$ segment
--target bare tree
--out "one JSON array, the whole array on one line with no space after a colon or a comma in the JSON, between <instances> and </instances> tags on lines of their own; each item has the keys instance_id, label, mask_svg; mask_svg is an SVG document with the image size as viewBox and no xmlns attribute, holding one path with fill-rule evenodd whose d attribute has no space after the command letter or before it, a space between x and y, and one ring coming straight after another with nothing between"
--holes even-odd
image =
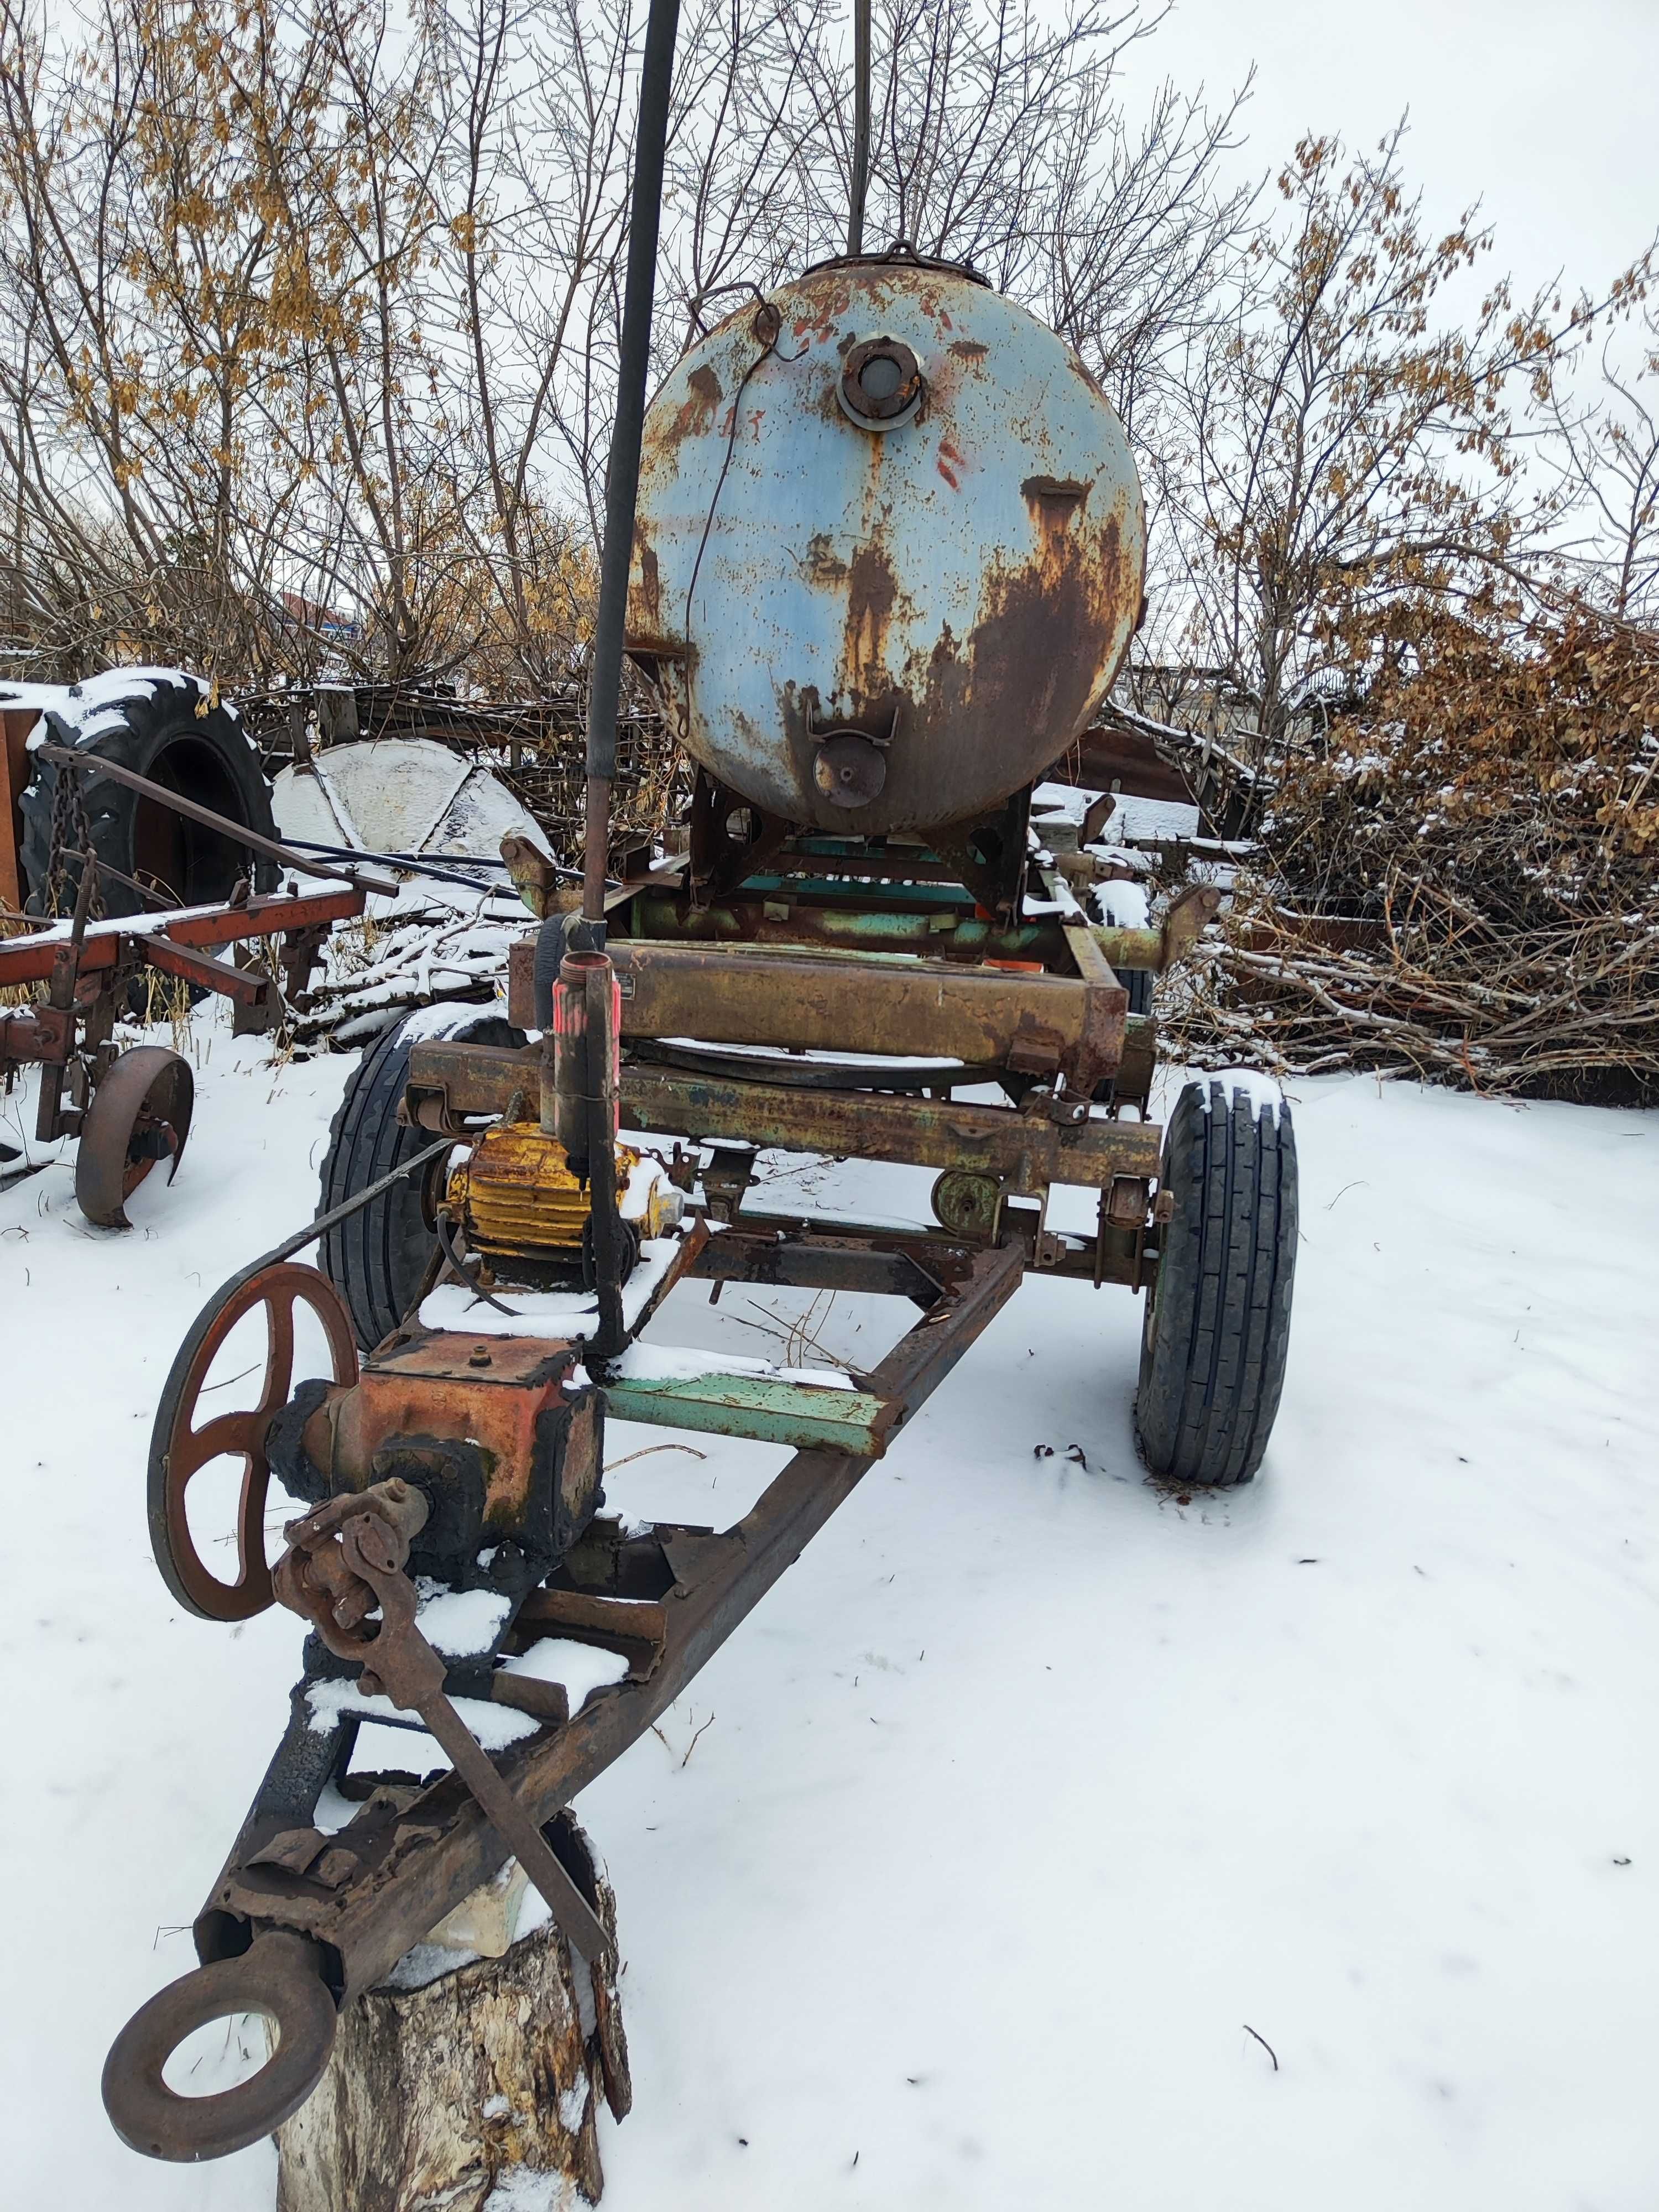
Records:
<instances>
[{"instance_id":1,"label":"bare tree","mask_svg":"<svg viewBox=\"0 0 1659 2212\"><path fill-rule=\"evenodd\" d=\"M110 0L83 26L48 17L46 0L0 1L0 456L7 478L13 632L72 659L148 650L249 678L315 670L326 655L397 679L464 671L532 694L567 681L584 647L609 438L642 9L638 0L427 0L409 16L368 0ZM970 263L1060 327L1134 420L1229 265L1243 205L1214 184L1233 111L1213 117L1166 89L1133 130L1118 96L1124 57L1149 28L1136 9L1090 5L1057 24L1000 0L886 0L877 40L878 96L869 235ZM846 216L849 64L831 0L692 0L682 24L662 230L660 367L740 301L840 248Z\"/></svg>"},{"instance_id":2,"label":"bare tree","mask_svg":"<svg viewBox=\"0 0 1659 2212\"><path fill-rule=\"evenodd\" d=\"M1497 280L1461 318L1443 312L1444 290L1492 249L1472 210L1445 235L1433 236L1400 172L1401 126L1373 154L1347 160L1335 140L1305 139L1279 182L1289 217L1281 231L1264 227L1252 248L1257 277L1192 344L1183 382L1183 430L1155 462L1182 574L1176 606L1185 655L1225 672L1241 721L1257 734L1264 757L1277 757L1322 683L1338 690L1381 656L1408 649L1423 596L1482 588L1486 564L1529 553L1546 507L1516 469L1516 410L1549 398L1553 368L1595 313L1584 299L1563 310L1547 291L1521 303Z\"/></svg>"},{"instance_id":3,"label":"bare tree","mask_svg":"<svg viewBox=\"0 0 1659 2212\"><path fill-rule=\"evenodd\" d=\"M1638 356L1632 368L1623 365L1609 338L1601 354L1601 393L1590 401L1553 392L1540 445L1544 463L1555 471L1559 501L1575 534L1558 543L1557 552L1570 580L1587 599L1621 618L1659 629L1659 318L1650 307L1643 314Z\"/></svg>"}]
</instances>

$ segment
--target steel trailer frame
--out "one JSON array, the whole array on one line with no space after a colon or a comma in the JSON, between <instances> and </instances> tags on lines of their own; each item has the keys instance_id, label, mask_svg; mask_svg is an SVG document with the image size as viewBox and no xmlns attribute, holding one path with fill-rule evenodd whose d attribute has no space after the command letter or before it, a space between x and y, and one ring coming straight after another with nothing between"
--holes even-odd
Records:
<instances>
[{"instance_id":1,"label":"steel trailer frame","mask_svg":"<svg viewBox=\"0 0 1659 2212\"><path fill-rule=\"evenodd\" d=\"M636 1338L676 1283L744 1281L901 1297L921 1316L878 1366L835 1389L771 1375L635 1376L585 1352L603 1415L762 1440L793 1454L749 1511L726 1530L665 1522L629 1531L600 1513L516 1607L483 1674L422 1649L436 1698L483 1694L535 1720L494 1769L511 1802L459 1766L414 1791L380 1792L332 1836L313 1826L319 1794L349 1763L362 1717L343 1709L320 1731L302 1679L283 1741L194 1928L200 1966L137 2013L109 2053L104 2093L116 2128L133 2147L171 2159L217 2155L265 2134L308 2097L326 2064L337 2008L373 1985L509 1856L508 1829L528 1819L553 1842L555 1817L666 1709L830 1517L1031 1272L1141 1289L1156 1269L1161 1131L1144 1117L1153 1059L1150 1024L1131 1018L1112 957L1161 968L1181 954L1213 908L1212 894L1188 898L1158 933L1093 930L1046 866L1036 876L1047 915L1008 923L1022 960L999 966L974 895L933 854L838 852L830 898L803 899L827 857L805 840L774 849L760 883L741 882L714 908L662 871L608 894L609 944L624 1051L619 1095L624 1126L714 1144L702 1201L626 1334ZM402 1118L430 1138L404 1173L506 1112L534 1120L554 1075L551 1036L517 1049L422 1039L410 1048ZM742 1205L755 1152L764 1147L830 1152L938 1167L934 1230L759 1212ZM182 2100L166 2088L161 2068L189 2026L244 2006L276 2018L284 2060L222 2096ZM424 1327L412 1314L363 1371L417 1377L426 1413L471 1387L486 1343ZM499 1669L498 1662L550 1632L620 1653L629 1671L572 1712L558 1687ZM232 1280L206 1310L170 1377L156 1435L178 1438L178 1402L213 1316L239 1311L329 1224L319 1220ZM504 1386L530 1392L584 1348L507 1333L488 1337ZM294 1559L345 1526L372 1533L370 1493L361 1491L295 1524L276 1591L296 1604ZM1046 1199L1057 1181L1097 1191L1093 1236L1051 1231ZM509 1006L522 1022L534 1015L532 943L512 958ZM800 1059L848 1036L902 1061ZM851 911L877 950L826 942L816 926ZM929 957L879 941L927 915ZM553 1900L561 1927L584 1950L588 1915ZM955 1100L955 1088L993 1079L1008 1103ZM264 1451L252 1427L226 1447Z\"/></svg>"}]
</instances>

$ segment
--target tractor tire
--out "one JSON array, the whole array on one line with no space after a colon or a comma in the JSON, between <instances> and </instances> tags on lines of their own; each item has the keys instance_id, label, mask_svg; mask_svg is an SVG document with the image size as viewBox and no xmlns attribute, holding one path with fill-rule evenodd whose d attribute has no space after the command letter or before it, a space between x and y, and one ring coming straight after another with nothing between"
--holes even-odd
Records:
<instances>
[{"instance_id":1,"label":"tractor tire","mask_svg":"<svg viewBox=\"0 0 1659 2212\"><path fill-rule=\"evenodd\" d=\"M398 1120L413 1042L439 1037L494 1046L523 1046L525 1036L502 1018L464 1004L426 1009L409 1018L368 1048L354 1070L332 1122L322 1170L319 1214L342 1205L433 1142L430 1134ZM395 1329L418 1296L437 1243L432 1209L441 1157L426 1175L409 1177L324 1235L319 1264L348 1309L360 1347L370 1351Z\"/></svg>"},{"instance_id":2,"label":"tractor tire","mask_svg":"<svg viewBox=\"0 0 1659 2212\"><path fill-rule=\"evenodd\" d=\"M1128 994L1127 1013L1133 1015L1144 1015L1152 1013L1154 976L1152 970L1142 969L1121 971L1118 979Z\"/></svg>"},{"instance_id":3,"label":"tractor tire","mask_svg":"<svg viewBox=\"0 0 1659 2212\"><path fill-rule=\"evenodd\" d=\"M182 672L134 672L127 696L100 678L100 703L82 722L50 709L44 717L50 741L130 769L269 839L276 836L269 784L255 747L233 708L222 705L205 710L207 687ZM278 880L277 863L109 778L93 781L80 778L92 850L111 868L152 888L166 903L190 906L221 902L244 876L256 890L270 890ZM75 773L39 760L20 803L24 826L21 857L31 914L46 914L52 862L52 822L60 776ZM131 884L100 871L103 910L112 918L138 913L146 902ZM71 899L79 879L80 862L66 861L64 870Z\"/></svg>"},{"instance_id":4,"label":"tractor tire","mask_svg":"<svg viewBox=\"0 0 1659 2212\"><path fill-rule=\"evenodd\" d=\"M1186 1485L1228 1488L1251 1480L1260 1466L1278 1409L1286 1359L1297 1235L1297 1163L1288 1106L1263 1097L1260 1077L1243 1083L1223 1073L1186 1085L1167 1127L1160 1187L1173 1194L1174 1213L1158 1234L1161 1258L1147 1297L1135 1422L1143 1456L1154 1475Z\"/></svg>"}]
</instances>

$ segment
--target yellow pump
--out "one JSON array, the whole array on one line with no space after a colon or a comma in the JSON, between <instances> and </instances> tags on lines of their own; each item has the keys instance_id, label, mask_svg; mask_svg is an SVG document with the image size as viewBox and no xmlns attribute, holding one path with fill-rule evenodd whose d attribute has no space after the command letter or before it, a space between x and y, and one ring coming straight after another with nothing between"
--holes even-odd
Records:
<instances>
[{"instance_id":1,"label":"yellow pump","mask_svg":"<svg viewBox=\"0 0 1659 2212\"><path fill-rule=\"evenodd\" d=\"M466 1158L451 1170L446 1199L471 1249L490 1260L573 1263L580 1260L590 1207L589 1193L571 1170L564 1147L532 1120L500 1122L487 1129ZM679 1215L680 1194L660 1176L651 1176L636 1206L627 1204L642 1160L639 1152L620 1144L616 1149L617 1184L624 1219L641 1240L660 1236Z\"/></svg>"}]
</instances>

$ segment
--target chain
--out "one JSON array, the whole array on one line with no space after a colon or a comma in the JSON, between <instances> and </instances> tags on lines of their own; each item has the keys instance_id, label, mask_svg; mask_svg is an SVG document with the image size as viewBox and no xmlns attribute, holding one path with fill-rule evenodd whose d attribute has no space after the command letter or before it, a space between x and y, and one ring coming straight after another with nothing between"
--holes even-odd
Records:
<instances>
[{"instance_id":1,"label":"chain","mask_svg":"<svg viewBox=\"0 0 1659 2212\"><path fill-rule=\"evenodd\" d=\"M94 871L88 912L89 920L102 919L105 910L88 817L79 773L60 766L57 769L52 803L46 883L46 904L51 915L60 916L72 913L79 879L71 880L67 865L70 856L79 854L82 867Z\"/></svg>"}]
</instances>

